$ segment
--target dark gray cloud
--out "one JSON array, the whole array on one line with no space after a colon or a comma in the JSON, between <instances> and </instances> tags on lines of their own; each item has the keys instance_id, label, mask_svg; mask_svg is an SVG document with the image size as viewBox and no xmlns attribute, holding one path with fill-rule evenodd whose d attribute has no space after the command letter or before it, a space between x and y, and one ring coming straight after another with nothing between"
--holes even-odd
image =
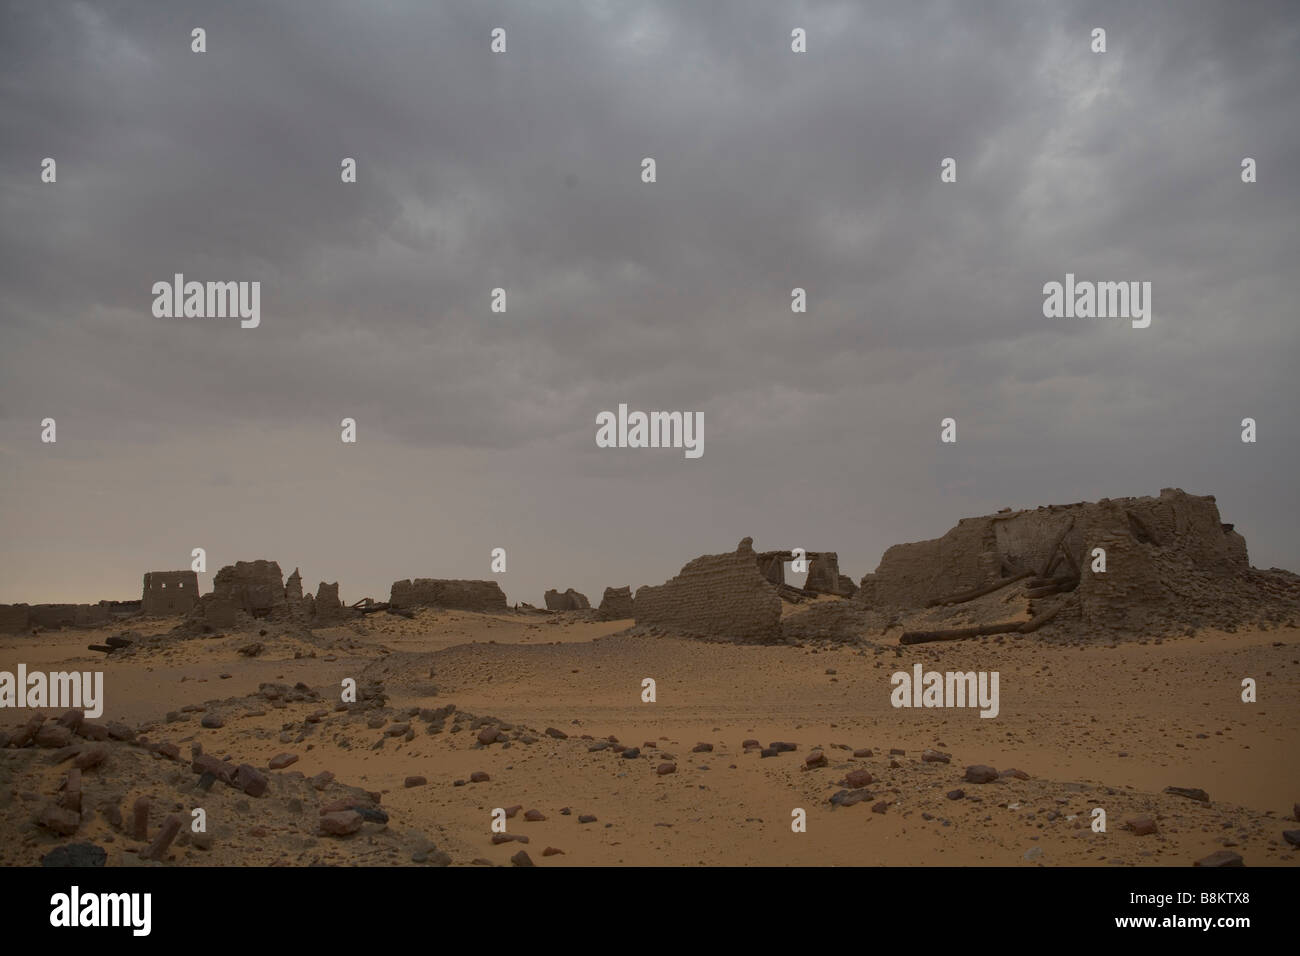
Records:
<instances>
[{"instance_id":1,"label":"dark gray cloud","mask_svg":"<svg viewBox=\"0 0 1300 956\"><path fill-rule=\"evenodd\" d=\"M388 3L55 3L6 5L0 38L0 601L129 595L145 569L182 566L191 546L207 546L214 564L264 555L342 584L344 597L379 596L395 576L483 576L490 547L509 549L508 594L536 604L544 587L658 583L696 552L722 550L749 533L763 546L835 547L853 575L872 569L887 544L940 534L960 516L994 509L1181 488L1218 495L1224 517L1246 533L1256 564L1300 566L1300 527L1294 505L1297 326L1297 13L1293 4L710 3L577 5ZM705 412L705 457L595 448L594 415L618 405ZM263 282L262 327L152 317L150 286L174 275ZM1041 286L1064 276L1153 282L1153 325L1043 319ZM356 448L337 441L343 416L361 424ZM39 420L59 420L58 446L39 444ZM958 419L958 444L938 444L939 419ZM58 184L39 183L41 157L58 159ZM808 289L809 314L790 313L791 287ZM1259 444L1238 441L1244 416L1260 421ZM338 182L342 157L358 159L359 183ZM1260 182L1240 183L1241 157L1258 159ZM939 161L957 158L958 184L939 183ZM508 53L488 53L494 26L508 30ZM808 54L788 50L794 26L808 29ZM508 289L509 312L488 311L493 287ZM1089 52L1091 28L1108 30L1108 53ZM207 29L208 53L189 52L192 27ZM640 183L642 157L657 159L659 182Z\"/></svg>"}]
</instances>

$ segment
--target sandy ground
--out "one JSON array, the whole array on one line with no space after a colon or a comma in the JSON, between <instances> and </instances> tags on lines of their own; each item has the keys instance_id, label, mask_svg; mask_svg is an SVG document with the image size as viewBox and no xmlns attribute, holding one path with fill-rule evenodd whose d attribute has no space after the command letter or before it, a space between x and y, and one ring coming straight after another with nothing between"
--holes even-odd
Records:
<instances>
[{"instance_id":1,"label":"sandy ground","mask_svg":"<svg viewBox=\"0 0 1300 956\"><path fill-rule=\"evenodd\" d=\"M205 808L211 848L200 849L185 837L164 856L169 864L507 862L522 848L537 865L933 865L1184 865L1228 847L1251 865L1297 865L1300 853L1286 841L1300 793L1300 635L1291 628L1081 646L1052 644L1027 636L918 646L748 646L624 633L631 621L595 622L577 615L489 614L425 610L412 620L382 613L315 634L252 632L183 640L108 658L85 649L125 627L0 638L0 669L103 669L107 700L104 716L181 748L179 761L124 743L112 744L110 759L83 774L83 818L75 838L56 836L32 820L58 793L75 753L34 747L0 750L0 863L29 864L72 838L104 846L110 865L137 864L143 847L112 822L111 803L128 819L135 797L148 794L162 813ZM890 676L919 662L928 670L998 671L1001 713L983 720L976 710L893 708ZM188 760L194 746L262 769L272 781L268 794L252 798L222 783L200 792ZM319 806L369 791L388 818L344 837L318 834ZM386 706L338 710L341 680L383 684ZM255 695L263 682L309 685L316 699L270 702ZM848 807L830 803L852 770L869 771L866 799ZM505 829L530 841L493 844L492 810L517 807ZM980 784L962 780L973 763L1025 772ZM504 742L478 743L478 722L462 713L506 723ZM741 743L797 743L797 750L766 758ZM457 711L440 727L413 713L451 705ZM127 623L139 634L167 632L176 620ZM1209 804L1162 792L1170 786L1205 789ZM0 729L13 730L31 714L0 711ZM1138 836L1123 824L1145 814L1156 830ZM268 771L269 759L285 752L300 758L285 770ZM1243 677L1258 681L1258 703L1241 702ZM630 760L599 742L611 737L640 753ZM656 681L657 701L642 702L642 679ZM1107 812L1107 833L1092 832L1096 807ZM806 812L806 833L791 832L794 809ZM338 781L318 789L308 779L324 770ZM922 761L927 748L950 755L950 763ZM256 658L237 653L252 640L265 644ZM210 712L224 717L219 729L200 726ZM806 757L819 749L826 765L806 768ZM478 771L490 779L457 786ZM404 787L412 774L428 783Z\"/></svg>"}]
</instances>

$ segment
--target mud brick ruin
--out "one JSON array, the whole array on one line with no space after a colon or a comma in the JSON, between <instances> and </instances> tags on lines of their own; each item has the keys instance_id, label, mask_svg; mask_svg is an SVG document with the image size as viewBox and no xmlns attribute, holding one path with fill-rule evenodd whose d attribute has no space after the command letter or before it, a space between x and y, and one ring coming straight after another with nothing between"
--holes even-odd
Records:
<instances>
[{"instance_id":1,"label":"mud brick ruin","mask_svg":"<svg viewBox=\"0 0 1300 956\"><path fill-rule=\"evenodd\" d=\"M634 617L634 602L630 587L625 586L620 588L606 587L598 611L598 616L603 620L613 620L630 619Z\"/></svg>"},{"instance_id":2,"label":"mud brick ruin","mask_svg":"<svg viewBox=\"0 0 1300 956\"><path fill-rule=\"evenodd\" d=\"M395 581L391 588L390 605L395 608L430 606L481 611L504 611L506 607L506 596L496 581L472 580L422 579Z\"/></svg>"},{"instance_id":3,"label":"mud brick ruin","mask_svg":"<svg viewBox=\"0 0 1300 956\"><path fill-rule=\"evenodd\" d=\"M963 604L1014 587L1021 590L1020 617L985 627L982 633L1017 630L1027 633L1048 625L1091 632L1161 633L1188 627L1233 627L1250 621L1281 620L1300 610L1300 577L1287 571L1253 569L1249 564L1244 538L1221 519L1213 496L1195 496L1178 489L1163 489L1158 497L1107 499L965 518L940 538L889 547L875 572L865 575L856 591L839 570L835 552L808 552L809 576L802 590L784 583L784 563L794 557L791 551L754 552L749 537L732 553L699 557L663 586L639 588L634 599L636 624L678 633L761 642L822 637L849 641L860 636L872 613L887 620L933 607ZM818 604L783 615L783 605L819 595L851 597L851 601ZM924 640L967 636L953 631L933 631ZM1006 591L998 595L1000 613L1012 615L1005 607ZM1096 555L1105 552L1104 572Z\"/></svg>"},{"instance_id":4,"label":"mud brick ruin","mask_svg":"<svg viewBox=\"0 0 1300 956\"><path fill-rule=\"evenodd\" d=\"M725 636L745 642L774 643L780 640L782 600L776 588L759 570L758 555L753 551L752 538L745 537L734 552L699 557L685 565L677 576L660 586L642 586L635 594L635 616L637 625L649 625L684 634Z\"/></svg>"},{"instance_id":5,"label":"mud brick ruin","mask_svg":"<svg viewBox=\"0 0 1300 956\"><path fill-rule=\"evenodd\" d=\"M559 611L568 610L581 610L590 609L590 604L587 596L570 588L561 593L554 589L546 591L544 597L547 609Z\"/></svg>"},{"instance_id":6,"label":"mud brick ruin","mask_svg":"<svg viewBox=\"0 0 1300 956\"><path fill-rule=\"evenodd\" d=\"M145 615L167 616L187 614L197 602L199 597L197 573L191 570L179 571L156 571L144 573L141 609Z\"/></svg>"}]
</instances>

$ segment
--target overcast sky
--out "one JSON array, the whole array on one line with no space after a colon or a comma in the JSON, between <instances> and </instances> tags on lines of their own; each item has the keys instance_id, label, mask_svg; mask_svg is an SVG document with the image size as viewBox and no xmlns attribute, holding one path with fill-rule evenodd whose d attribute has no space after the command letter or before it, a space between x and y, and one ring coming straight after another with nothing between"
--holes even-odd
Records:
<instances>
[{"instance_id":1,"label":"overcast sky","mask_svg":"<svg viewBox=\"0 0 1300 956\"><path fill-rule=\"evenodd\" d=\"M339 581L343 600L384 599L398 577L488 578L491 548L506 548L508 598L540 605L543 590L661 583L695 555L731 549L748 534L759 549L838 550L843 571L859 579L890 544L938 536L960 518L1011 507L1155 494L1164 486L1217 496L1222 516L1246 535L1253 564L1300 569L1296 417L1300 265L1300 7L1293 3L661 3L313 2L5 3L0 20L0 602L138 598L143 572L188 567L192 547L207 548L209 574L238 559L272 558L306 582ZM1153 322L1043 318L1043 286L1066 276L1153 283ZM261 281L261 322L153 317L151 286L178 273L200 281ZM705 452L596 448L596 414L618 408L703 412ZM940 419L957 419L957 443L940 443ZM358 160L358 183L340 182L342 158ZM790 312L793 287L807 289L808 313ZM1242 418L1258 420L1258 443L1240 441ZM1241 182L1242 157L1257 159L1258 183ZM356 445L339 440L344 416L358 421ZM1106 28L1107 53L1090 52L1092 28ZM939 181L943 158L957 159L957 183ZM207 30L207 53L190 52L193 27ZM488 308L496 286L508 290L505 315ZM492 28L506 29L506 53L489 51ZM57 160L57 183L40 182L43 158ZM790 51L793 28L806 29L808 53ZM657 160L657 183L641 182L642 158ZM57 443L40 442L44 417L57 420Z\"/></svg>"}]
</instances>

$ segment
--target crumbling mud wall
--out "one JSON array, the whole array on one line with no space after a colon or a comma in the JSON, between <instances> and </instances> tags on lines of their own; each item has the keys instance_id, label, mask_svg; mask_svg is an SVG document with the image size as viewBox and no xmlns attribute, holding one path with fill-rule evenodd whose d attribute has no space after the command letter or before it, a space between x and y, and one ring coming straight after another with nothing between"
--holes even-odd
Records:
<instances>
[{"instance_id":1,"label":"crumbling mud wall","mask_svg":"<svg viewBox=\"0 0 1300 956\"><path fill-rule=\"evenodd\" d=\"M315 623L324 624L334 623L343 620L348 614L339 597L339 587L338 582L330 583L320 582L313 602Z\"/></svg>"},{"instance_id":2,"label":"crumbling mud wall","mask_svg":"<svg viewBox=\"0 0 1300 956\"><path fill-rule=\"evenodd\" d=\"M570 588L561 593L554 589L545 592L544 598L547 609L559 611L568 610L582 610L591 608L587 596Z\"/></svg>"},{"instance_id":3,"label":"crumbling mud wall","mask_svg":"<svg viewBox=\"0 0 1300 956\"><path fill-rule=\"evenodd\" d=\"M389 603L394 607L431 606L481 611L506 611L506 596L496 581L469 580L416 579L393 582Z\"/></svg>"},{"instance_id":4,"label":"crumbling mud wall","mask_svg":"<svg viewBox=\"0 0 1300 956\"><path fill-rule=\"evenodd\" d=\"M1065 582L1078 593L1071 601L1074 621L1104 629L1169 629L1170 625L1219 626L1286 613L1300 598L1300 578L1285 572L1263 572L1250 568L1244 537L1222 521L1214 497L1190 495L1180 489L1163 489L1158 497L1106 499L963 519L941 538L888 548L877 571L864 577L856 600L875 608L918 608L935 599L983 587L1024 571L1033 572L1031 586L1043 578Z\"/></svg>"},{"instance_id":5,"label":"crumbling mud wall","mask_svg":"<svg viewBox=\"0 0 1300 956\"><path fill-rule=\"evenodd\" d=\"M192 570L176 571L152 571L144 574L141 607L142 612L147 615L166 616L187 614L199 600L197 573Z\"/></svg>"},{"instance_id":6,"label":"crumbling mud wall","mask_svg":"<svg viewBox=\"0 0 1300 956\"><path fill-rule=\"evenodd\" d=\"M625 586L617 588L607 587L604 592L598 611L601 620L612 620L633 619L635 614L634 601L630 587Z\"/></svg>"},{"instance_id":7,"label":"crumbling mud wall","mask_svg":"<svg viewBox=\"0 0 1300 956\"><path fill-rule=\"evenodd\" d=\"M775 588L760 571L751 538L746 537L734 552L703 556L686 564L678 575L661 586L643 586L636 591L634 602L636 624L662 628L677 634L725 637L736 640L761 643L775 643L781 640L781 600Z\"/></svg>"},{"instance_id":8,"label":"crumbling mud wall","mask_svg":"<svg viewBox=\"0 0 1300 956\"><path fill-rule=\"evenodd\" d=\"M273 610L285 604L285 590L282 572L277 562L260 559L251 562L239 561L234 565L224 567L214 576L212 598L216 601L225 602L255 617L266 617Z\"/></svg>"}]
</instances>

